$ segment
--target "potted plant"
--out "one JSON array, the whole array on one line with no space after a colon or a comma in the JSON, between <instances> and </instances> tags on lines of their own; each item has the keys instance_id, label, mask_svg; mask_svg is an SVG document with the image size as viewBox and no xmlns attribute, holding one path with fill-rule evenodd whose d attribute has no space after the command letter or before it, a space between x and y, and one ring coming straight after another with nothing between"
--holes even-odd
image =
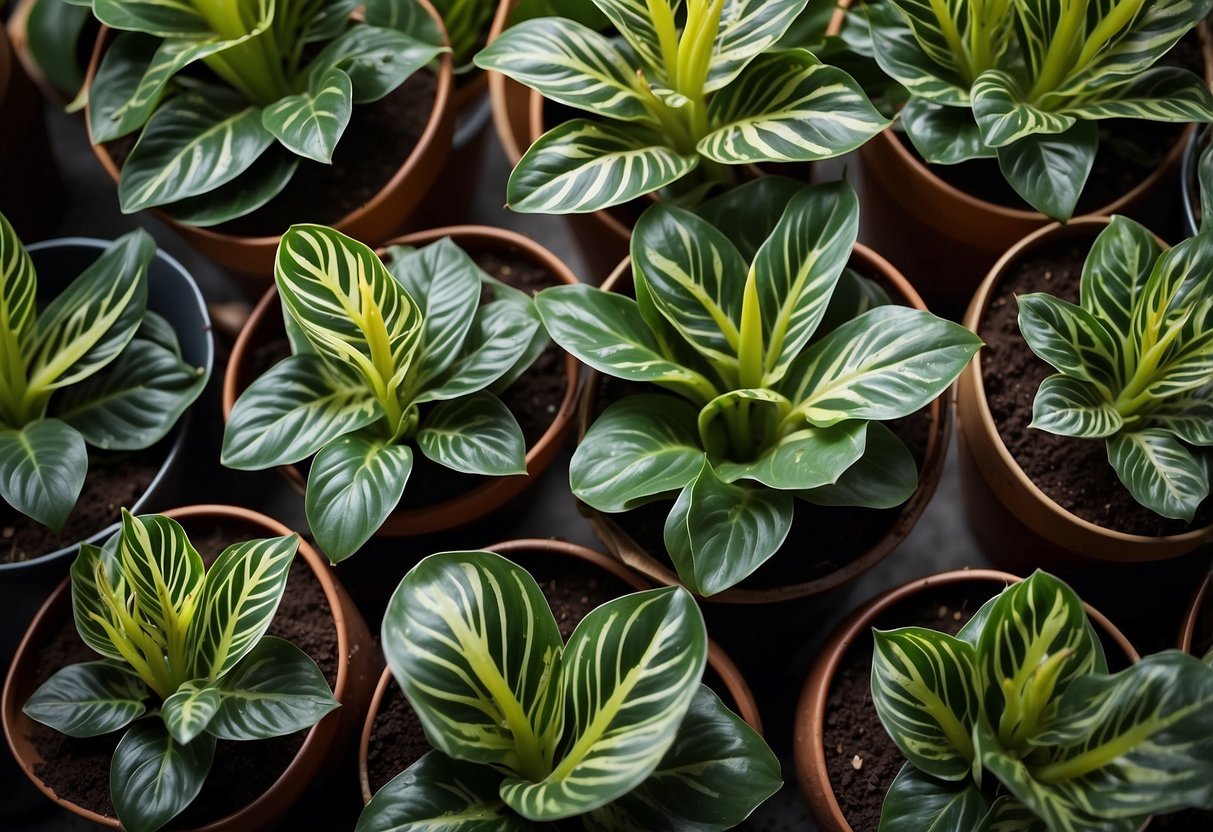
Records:
<instances>
[{"instance_id":1,"label":"potted plant","mask_svg":"<svg viewBox=\"0 0 1213 832\"><path fill-rule=\"evenodd\" d=\"M564 643L538 585L528 573L496 554L484 552L444 552L424 559L406 575L389 603L381 636L390 668L421 720L433 750L378 792L367 805L357 827L364 832L431 820L458 810L515 830L566 818L617 828L647 828L675 823L726 829L742 821L781 784L778 763L759 735L731 712L700 681L706 662L707 640L702 618L690 594L678 587L649 590L609 601L587 615Z\"/></svg>"},{"instance_id":2,"label":"potted plant","mask_svg":"<svg viewBox=\"0 0 1213 832\"><path fill-rule=\"evenodd\" d=\"M50 799L93 822L113 829L155 829L182 811L177 823L217 830L261 828L283 813L303 792L328 758L350 739L368 699L376 670L376 652L364 623L320 556L279 523L248 511L217 505L171 511L169 517L124 515L122 530L102 547L83 545L71 576L49 600L30 627L6 679L2 709L6 739L23 770ZM126 736L87 740L67 738L117 731L129 725ZM72 780L72 771L113 772L105 777ZM95 657L94 650L106 658L64 668L62 663ZM243 739L292 734L247 744Z\"/></svg>"},{"instance_id":3,"label":"potted plant","mask_svg":"<svg viewBox=\"0 0 1213 832\"><path fill-rule=\"evenodd\" d=\"M279 234L290 223L304 219L328 222L357 236L379 242L396 230L438 174L450 143L450 59L438 17L425 0L372 0L363 18L351 18L352 3L258 5L248 0L220 10L203 3L188 4L160 16L129 0L97 3L93 12L108 28L100 34L86 81L90 135L99 158L118 185L120 207L127 213L153 208L194 244L225 266L248 274L269 275ZM437 58L436 71L423 69Z\"/></svg>"},{"instance_id":4,"label":"potted plant","mask_svg":"<svg viewBox=\"0 0 1213 832\"><path fill-rule=\"evenodd\" d=\"M84 107L84 101L74 101L82 87L90 48L95 41L98 25L91 12L91 2L73 3L66 0L20 0L14 5L7 27L14 51L27 74L48 100L65 103L70 102L69 109L74 112Z\"/></svg>"},{"instance_id":5,"label":"potted plant","mask_svg":"<svg viewBox=\"0 0 1213 832\"><path fill-rule=\"evenodd\" d=\"M883 422L911 415L939 396L981 344L969 331L921 310L889 305L882 289L845 271L858 231L858 205L851 187L841 182L803 188L768 177L739 190L717 209L736 217L727 206L754 206L752 213L728 235L703 217L662 203L647 210L633 234L632 274L636 299L584 286L545 290L535 301L552 339L592 368L618 379L655 385L663 392L632 391L606 406L585 433L569 467L572 493L596 511L614 514L659 501L674 501L664 522L663 542L682 584L701 596L714 596L744 581L780 549L791 530L798 500L826 506L897 507L918 488L917 465L904 444Z\"/></svg>"},{"instance_id":6,"label":"potted plant","mask_svg":"<svg viewBox=\"0 0 1213 832\"><path fill-rule=\"evenodd\" d=\"M1039 679L1034 692L1049 701L1048 679L1070 681L1078 670L1098 678L1074 683L1073 698L1085 687L1108 679L1105 668L1120 669L1138 660L1138 654L1112 623L1053 578L1041 575L1022 583L1007 573L976 569L965 569L916 580L889 591L864 604L831 634L806 679L797 711L795 738L796 774L819 828L826 832L877 829L887 788L896 780L907 762L898 745L882 728L881 717L873 702L913 675L888 674L886 657L923 657L912 641L906 653L900 640L885 638L883 655L873 649L872 629L921 638L916 644L926 649L937 641L965 644L950 654L935 653L951 682L958 682L949 659L961 652L971 660L979 650L988 657L991 643L998 642L1005 662L989 670L1000 673L1023 669L1012 688L1018 702L1025 685ZM973 795L953 759L941 753L951 767L954 789L944 798L926 777L917 778L921 798L892 804L902 806L904 829L924 829L937 820L939 829L977 829L988 805L980 794ZM997 723L1004 702L993 689L987 699L969 690L961 700L949 694L947 701ZM1001 757L1004 749L985 732L975 741L983 756ZM929 694L930 676L905 703L907 717ZM1025 646L1038 663L1051 657L1051 666L1031 674L1022 664ZM924 720L923 753L943 749ZM991 626L1017 612L1021 626ZM981 781L992 792L998 785L999 777L992 772ZM916 778L908 772L899 787L905 795ZM955 814L934 817L951 800ZM1098 825L1072 828L1112 829L1121 827ZM1060 694L1067 684L1058 684L1052 691ZM1012 824L1008 828L1043 828ZM1003 771L1004 759L992 764ZM1005 799L998 809L1010 808Z\"/></svg>"},{"instance_id":7,"label":"potted plant","mask_svg":"<svg viewBox=\"0 0 1213 832\"><path fill-rule=\"evenodd\" d=\"M383 525L398 504L412 469L426 459L439 471L494 477L526 475L525 439L515 417L496 395L518 378L544 350L547 342L529 296L482 273L468 256L446 238L395 258L391 273L369 247L320 226L294 226L283 237L275 276L293 352L245 389L233 404L225 431L222 461L231 467L256 469L297 463L313 455L305 495L309 523L320 547L334 562L350 556ZM486 290L492 300L480 303Z\"/></svg>"}]
</instances>

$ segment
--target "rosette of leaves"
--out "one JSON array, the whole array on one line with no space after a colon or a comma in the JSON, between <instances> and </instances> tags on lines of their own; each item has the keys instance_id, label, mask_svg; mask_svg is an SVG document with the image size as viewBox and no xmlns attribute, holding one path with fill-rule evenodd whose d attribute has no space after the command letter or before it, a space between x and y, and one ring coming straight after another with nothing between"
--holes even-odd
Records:
<instances>
[{"instance_id":1,"label":"rosette of leaves","mask_svg":"<svg viewBox=\"0 0 1213 832\"><path fill-rule=\"evenodd\" d=\"M886 730L907 760L885 797L879 832L972 832L1136 832L1150 815L1192 806L1213 808L1213 673L1197 659L1174 650L1153 655L1119 673L1109 675L1103 649L1080 600L1066 584L1039 571L987 602L955 637L917 626L876 633L871 684L873 703Z\"/></svg>"},{"instance_id":2,"label":"rosette of leaves","mask_svg":"<svg viewBox=\"0 0 1213 832\"><path fill-rule=\"evenodd\" d=\"M689 0L685 5L671 0L593 0L621 36L615 39L566 18L534 18L511 27L475 57L477 66L502 73L534 89L553 102L591 113L593 118L573 118L547 132L523 155L508 181L507 204L516 211L551 213L591 212L655 192L692 200L714 184L733 184L735 166L760 162L800 162L834 157L856 148L888 124L846 72L823 64L807 50L773 48L803 10L807 0Z\"/></svg>"},{"instance_id":3,"label":"rosette of leaves","mask_svg":"<svg viewBox=\"0 0 1213 832\"><path fill-rule=\"evenodd\" d=\"M914 0L883 0L867 5L865 12L871 25L872 51L882 69L909 92L900 122L916 150L930 163L948 165L979 158L996 159L1006 181L1030 206L1054 219L1069 219L1091 171L1099 141L1098 120L1122 118L1182 123L1213 121L1213 99L1203 79L1182 68L1153 66L1179 39L1213 10L1212 0L1111 0L1107 2L1057 2L1053 0L955 0L927 3Z\"/></svg>"},{"instance_id":4,"label":"rosette of leaves","mask_svg":"<svg viewBox=\"0 0 1213 832\"><path fill-rule=\"evenodd\" d=\"M211 767L217 740L243 741L273 738L310 727L339 705L313 659L288 641L265 635L281 599L298 544L298 535L241 542L227 547L208 570L177 521L160 515L134 516L123 509L121 529L102 548L83 543L71 570L73 615L80 638L103 658L62 668L41 685L23 707L29 717L71 737L88 738L126 729L114 752L110 770L110 795L123 828L132 832L154 832L184 810L197 796Z\"/></svg>"},{"instance_id":5,"label":"rosette of leaves","mask_svg":"<svg viewBox=\"0 0 1213 832\"><path fill-rule=\"evenodd\" d=\"M164 318L146 308L148 268L157 251L151 236L139 230L118 239L58 295L39 309L38 280L32 260L5 217L0 213L0 497L15 510L54 531L61 532L82 490L89 464L89 450L116 454L147 449L164 437L206 385L208 373L183 361L175 332Z\"/></svg>"},{"instance_id":6,"label":"rosette of leaves","mask_svg":"<svg viewBox=\"0 0 1213 832\"><path fill-rule=\"evenodd\" d=\"M587 614L565 644L537 582L524 570L493 552L442 552L424 559L406 575L389 602L381 633L387 663L418 717L433 749L382 788L364 809L356 832L397 832L439 828L450 832L543 830L551 822L575 817L588 830L672 829L708 832L733 828L781 786L779 763L761 738L700 682L708 652L703 618L690 594L678 587L653 590L616 598Z\"/></svg>"},{"instance_id":7,"label":"rosette of leaves","mask_svg":"<svg viewBox=\"0 0 1213 832\"><path fill-rule=\"evenodd\" d=\"M570 464L572 493L599 512L623 512L654 501L675 499L665 525L663 539L683 584L703 596L723 591L752 573L780 548L792 525L796 501L887 508L902 504L917 488L917 465L908 450L884 422L914 413L942 393L978 349L980 341L966 329L922 311L889 304L881 289L845 269L858 233L858 203L852 188L842 182L805 188L767 176L704 206L708 219L665 204L648 208L634 228L631 256L635 299L585 286L548 289L537 295L536 305L552 339L591 367L618 379L655 384L662 392L629 394L609 405L588 430Z\"/></svg>"},{"instance_id":8,"label":"rosette of leaves","mask_svg":"<svg viewBox=\"0 0 1213 832\"><path fill-rule=\"evenodd\" d=\"M1020 332L1033 352L1059 372L1044 379L1034 399L1032 427L1060 435L1106 441L1108 461L1134 499L1157 514L1190 522L1208 494L1213 441L1213 236L1207 230L1165 252L1150 231L1125 217L1115 217L1097 239L1083 267L1078 306L1041 292L1018 296Z\"/></svg>"},{"instance_id":9,"label":"rosette of leaves","mask_svg":"<svg viewBox=\"0 0 1213 832\"><path fill-rule=\"evenodd\" d=\"M370 248L329 228L298 224L287 231L278 247L275 276L293 354L256 379L235 403L223 437L222 462L229 467L250 470L297 463L313 456L304 496L307 518L318 545L334 563L352 555L381 525L400 500L413 466L414 445L425 458L457 473L493 476L526 474L524 437L515 418L496 395L522 375L548 342L529 296L482 273L468 256L447 238L416 251L396 248L390 272Z\"/></svg>"},{"instance_id":10,"label":"rosette of leaves","mask_svg":"<svg viewBox=\"0 0 1213 832\"><path fill-rule=\"evenodd\" d=\"M94 0L93 12L101 22L122 32L112 40L103 57L89 92L89 128L95 145L138 132L138 138L122 166L118 190L123 213L156 207L193 226L209 226L242 216L264 205L283 190L303 159L328 164L356 106L384 98L444 50L441 28L415 0L372 0L365 4L365 21L349 18L358 3L348 0Z\"/></svg>"}]
</instances>

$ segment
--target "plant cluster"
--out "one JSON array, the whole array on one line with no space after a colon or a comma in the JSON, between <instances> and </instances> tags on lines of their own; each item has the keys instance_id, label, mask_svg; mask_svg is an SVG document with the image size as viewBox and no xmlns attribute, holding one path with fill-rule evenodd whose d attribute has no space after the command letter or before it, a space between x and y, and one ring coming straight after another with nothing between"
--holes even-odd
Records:
<instances>
[{"instance_id":1,"label":"plant cluster","mask_svg":"<svg viewBox=\"0 0 1213 832\"><path fill-rule=\"evenodd\" d=\"M1193 657L1171 650L1149 656L1120 673L1109 674L1104 651L1080 600L1066 584L1039 571L987 602L955 637L917 626L876 633L872 673L872 701L886 730L907 760L885 798L880 832L1003 830L1010 832L1136 832L1150 815L1195 806L1213 809L1213 672Z\"/></svg>"},{"instance_id":2,"label":"plant cluster","mask_svg":"<svg viewBox=\"0 0 1213 832\"><path fill-rule=\"evenodd\" d=\"M665 543L683 584L704 596L724 590L748 576L779 549L791 528L796 500L838 506L894 507L905 501L917 487L917 464L903 443L884 423L916 412L945 390L981 344L970 331L923 311L889 304L881 289L845 269L859 230L856 194L843 182L805 188L768 176L703 206L707 218L661 203L643 213L632 236L632 273L636 299L583 286L549 288L536 296L537 307L552 338L585 364L618 379L655 384L667 392L627 396L607 406L580 443L569 468L573 494L600 512L622 512L656 500L675 498L664 528Z\"/></svg>"},{"instance_id":3,"label":"plant cluster","mask_svg":"<svg viewBox=\"0 0 1213 832\"><path fill-rule=\"evenodd\" d=\"M62 530L82 490L89 464L89 447L110 453L145 450L164 437L205 386L208 373L183 361L176 336L168 322L147 308L147 272L157 250L150 236L142 231L131 232L115 242L53 299L38 298L38 279L30 256L5 217L0 214L0 497L17 511L57 532Z\"/></svg>"},{"instance_id":4,"label":"plant cluster","mask_svg":"<svg viewBox=\"0 0 1213 832\"><path fill-rule=\"evenodd\" d=\"M281 600L298 543L296 535L236 543L223 551L208 570L177 521L160 515L133 516L123 509L121 529L101 547L83 544L71 570L72 611L79 637L103 658L62 668L43 683L24 705L26 715L71 737L94 737L126 729L115 749L110 771L110 793L120 821L129 832L154 832L185 809L199 793L211 767L217 740L243 741L273 738L311 727L338 705L321 671L309 656L287 641L265 634Z\"/></svg>"},{"instance_id":5,"label":"plant cluster","mask_svg":"<svg viewBox=\"0 0 1213 832\"><path fill-rule=\"evenodd\" d=\"M537 583L525 570L490 552L445 552L427 557L407 574L389 602L381 638L389 667L416 712L434 749L382 788L367 805L356 829L360 832L423 828L521 830L545 828L537 825L574 817L591 830L681 829L708 832L736 826L781 785L779 763L758 734L724 706L700 681L709 649L702 616L689 593L677 587L640 592L608 602L586 615L565 644Z\"/></svg>"},{"instance_id":6,"label":"plant cluster","mask_svg":"<svg viewBox=\"0 0 1213 832\"><path fill-rule=\"evenodd\" d=\"M319 547L335 562L352 555L381 525L400 500L413 466L413 443L427 459L456 472L494 476L526 474L525 443L516 419L496 395L520 376L543 350L548 341L529 297L481 272L469 257L447 238L417 251L395 248L390 271L369 247L323 226L295 225L283 235L274 270L292 353L254 382L237 401L223 435L222 463L238 469L257 469L296 463L313 456L306 486L306 514ZM492 299L480 303L486 289Z\"/></svg>"}]
</instances>

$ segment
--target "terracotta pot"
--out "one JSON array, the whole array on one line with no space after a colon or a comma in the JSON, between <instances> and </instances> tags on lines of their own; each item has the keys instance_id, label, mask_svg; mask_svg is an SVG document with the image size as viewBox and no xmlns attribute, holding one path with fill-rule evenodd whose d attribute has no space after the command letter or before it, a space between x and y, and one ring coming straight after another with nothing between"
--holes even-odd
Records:
<instances>
[{"instance_id":1,"label":"terracotta pot","mask_svg":"<svg viewBox=\"0 0 1213 832\"><path fill-rule=\"evenodd\" d=\"M14 54L6 29L0 25L0 154L0 210L14 227L21 239L30 240L42 238L58 217L63 196L63 187L58 168L52 155L38 93Z\"/></svg>"},{"instance_id":2,"label":"terracotta pot","mask_svg":"<svg viewBox=\"0 0 1213 832\"><path fill-rule=\"evenodd\" d=\"M1003 572L980 569L963 569L916 580L882 594L863 605L833 632L817 656L803 687L795 718L794 754L797 779L819 830L823 832L852 832L835 796L829 777L824 744L824 730L828 697L836 673L840 670L847 653L852 646L869 637L874 622L886 612L928 590L949 586L972 585L974 592L973 601L980 604L1020 578ZM1087 605L1087 613L1098 631L1121 650L1130 663L1141 658L1122 633L1102 614Z\"/></svg>"},{"instance_id":3,"label":"terracotta pot","mask_svg":"<svg viewBox=\"0 0 1213 832\"><path fill-rule=\"evenodd\" d=\"M1178 644L1178 649L1191 654L1201 639L1208 638L1210 634L1209 624L1205 623L1202 628L1202 614L1213 600L1213 574L1207 574L1197 589L1188 605L1181 628Z\"/></svg>"},{"instance_id":4,"label":"terracotta pot","mask_svg":"<svg viewBox=\"0 0 1213 832\"><path fill-rule=\"evenodd\" d=\"M338 652L344 659L339 666L334 693L342 705L309 730L302 746L280 778L256 800L231 815L198 828L200 832L213 832L261 829L288 811L330 759L339 757L345 745L353 741L369 701L379 665L377 648L358 610L347 595L327 561L305 542L300 543L299 552L324 590L337 632ZM5 737L21 768L39 790L61 807L105 828L120 829L118 819L100 814L60 798L34 774L34 766L42 760L28 738L34 724L20 709L36 688L37 651L52 638L71 614L70 582L65 580L42 608L27 631L7 676L0 708ZM233 506L199 505L165 512L190 528L205 528L208 523L231 522L254 527L268 535L285 535L292 531L272 518Z\"/></svg>"},{"instance_id":5,"label":"terracotta pot","mask_svg":"<svg viewBox=\"0 0 1213 832\"><path fill-rule=\"evenodd\" d=\"M452 141L454 113L451 103L453 68L449 53L441 56L438 63L434 103L425 130L403 165L371 200L332 224L338 231L373 245L381 243L402 228L406 219L422 200L444 166ZM248 237L225 233L215 228L203 228L180 223L161 210L149 209L150 213L171 227L193 246L221 265L253 280L246 281L251 286L263 287L272 275L274 258L280 236ZM90 89L110 37L110 29L102 27L86 74L85 91ZM115 184L119 179L120 171L105 145L94 145L93 150ZM441 26L441 19L427 0L418 1Z\"/></svg>"},{"instance_id":6,"label":"terracotta pot","mask_svg":"<svg viewBox=\"0 0 1213 832\"><path fill-rule=\"evenodd\" d=\"M919 472L919 487L905 504L885 535L865 552L831 573L813 580L771 588L746 588L745 583L700 600L730 604L764 604L791 600L819 594L851 581L883 559L897 547L918 521L934 493L942 473L949 443L951 425L947 396L943 394L929 405L931 420L923 464ZM681 584L668 559L655 557L643 549L612 516L581 504L580 508L606 548L624 563L660 585ZM927 308L910 283L885 259L863 244L856 244L849 265L865 276L878 278L909 306L923 310ZM600 373L589 371L579 413L579 438L583 437L597 415L596 396ZM602 288L631 293L631 262L624 260L608 279ZM782 551L773 557L787 556Z\"/></svg>"},{"instance_id":7,"label":"terracotta pot","mask_svg":"<svg viewBox=\"0 0 1213 832\"><path fill-rule=\"evenodd\" d=\"M579 363L566 355L566 384L563 399L547 431L526 453L527 474L507 477L489 477L471 491L434 505L394 511L376 534L382 536L409 536L433 533L472 522L496 510L527 488L550 463L564 443L572 424L579 378ZM540 265L563 283L571 285L579 281L562 261L526 236L511 231L483 226L455 226L407 235L388 244L423 246L448 236L466 250L517 253ZM254 309L235 344L224 381L222 405L225 421L229 416L237 398L253 381L253 356L259 347L285 336L276 288L271 287ZM279 468L291 484L302 493L307 479L296 465Z\"/></svg>"},{"instance_id":8,"label":"terracotta pot","mask_svg":"<svg viewBox=\"0 0 1213 832\"><path fill-rule=\"evenodd\" d=\"M980 352L958 378L956 393L961 491L969 524L986 554L1001 566L1023 570L1043 564L1048 569L1067 572L1109 561L1125 563L1170 559L1188 553L1213 537L1213 526L1174 535L1158 537L1111 531L1073 515L1050 498L1023 471L1003 443L993 419L982 380ZM1063 226L1055 224L1030 234L1003 255L980 286L964 321L972 331L978 332L996 287L1015 263L1033 251L1054 242L1077 239L1092 240L1109 222L1103 218L1082 218Z\"/></svg>"},{"instance_id":9,"label":"terracotta pot","mask_svg":"<svg viewBox=\"0 0 1213 832\"><path fill-rule=\"evenodd\" d=\"M522 558L541 559L572 558L595 566L637 591L651 589L652 585L610 557L594 550L564 541L548 539L521 539L496 544L485 548L511 559ZM762 733L762 725L756 702L747 682L735 664L719 645L709 639L708 669L718 677L724 688L717 692L729 707L758 732ZM362 731L359 753L359 773L364 804L373 796L368 767L369 750L374 724L384 698L394 682L390 669L385 669L381 675Z\"/></svg>"}]
</instances>

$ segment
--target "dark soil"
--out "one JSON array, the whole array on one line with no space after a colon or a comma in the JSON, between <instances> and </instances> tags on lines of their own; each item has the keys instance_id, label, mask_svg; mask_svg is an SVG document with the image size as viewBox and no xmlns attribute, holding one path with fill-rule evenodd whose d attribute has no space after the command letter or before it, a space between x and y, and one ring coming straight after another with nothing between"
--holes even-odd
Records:
<instances>
[{"instance_id":1,"label":"dark soil","mask_svg":"<svg viewBox=\"0 0 1213 832\"><path fill-rule=\"evenodd\" d=\"M1029 428L1035 396L1041 382L1056 370L1033 354L1018 331L1016 294L1043 291L1072 303L1078 303L1081 269L1092 242L1067 242L1040 249L1020 260L997 286L979 333L986 346L981 350L983 381L990 411L1005 446L1031 480L1054 501L1077 516L1101 526L1126 533L1160 536L1176 534L1213 522L1213 503L1206 501L1193 524L1163 518L1137 503L1119 480L1107 459L1105 441L1064 437Z\"/></svg>"},{"instance_id":2,"label":"dark soil","mask_svg":"<svg viewBox=\"0 0 1213 832\"><path fill-rule=\"evenodd\" d=\"M198 798L170 824L172 828L196 827L227 816L253 801L276 781L297 754L307 734L302 732L269 740L243 743L219 741L212 769ZM69 738L37 723L30 738L44 762L35 766L35 773L62 798L107 816L115 815L109 793L109 767L113 751L121 737L121 732L86 740ZM332 687L336 682L339 659L336 630L325 594L306 562L298 556L292 565L286 591L268 633L290 641L313 657ZM65 665L99 658L78 638L72 620L68 619L48 645L38 653L38 683ZM186 525L193 543L208 564L230 543L267 535L264 530L250 530L239 524L206 527L196 521Z\"/></svg>"}]
</instances>

